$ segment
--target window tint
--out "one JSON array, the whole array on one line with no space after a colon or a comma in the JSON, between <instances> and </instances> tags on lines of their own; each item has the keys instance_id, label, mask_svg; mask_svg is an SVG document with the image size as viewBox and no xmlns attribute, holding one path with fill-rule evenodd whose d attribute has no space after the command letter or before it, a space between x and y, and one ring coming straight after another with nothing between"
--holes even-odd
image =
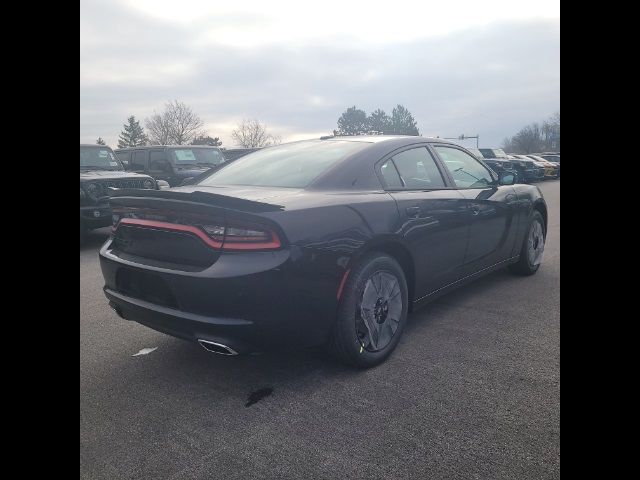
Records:
<instances>
[{"instance_id":1,"label":"window tint","mask_svg":"<svg viewBox=\"0 0 640 480\"><path fill-rule=\"evenodd\" d=\"M170 151L170 160L176 165L193 164L212 167L223 163L225 159L219 149L213 148L182 148L180 149L175 149Z\"/></svg>"},{"instance_id":2,"label":"window tint","mask_svg":"<svg viewBox=\"0 0 640 480\"><path fill-rule=\"evenodd\" d=\"M146 168L146 164L145 160L146 152L145 150L141 150L137 151L134 151L132 156L131 165L131 170L138 171L144 171Z\"/></svg>"},{"instance_id":3,"label":"window tint","mask_svg":"<svg viewBox=\"0 0 640 480\"><path fill-rule=\"evenodd\" d=\"M149 154L149 170L158 171L167 171L169 168L169 163L166 155L164 151L160 150L152 150Z\"/></svg>"},{"instance_id":4,"label":"window tint","mask_svg":"<svg viewBox=\"0 0 640 480\"><path fill-rule=\"evenodd\" d=\"M110 148L87 146L89 147L81 146L80 149L80 167L88 169L115 170L122 170L123 168L114 155Z\"/></svg>"},{"instance_id":5,"label":"window tint","mask_svg":"<svg viewBox=\"0 0 640 480\"><path fill-rule=\"evenodd\" d=\"M391 160L389 160L383 164L380 170L385 182L387 188L402 188L403 186L400 178Z\"/></svg>"},{"instance_id":6,"label":"window tint","mask_svg":"<svg viewBox=\"0 0 640 480\"><path fill-rule=\"evenodd\" d=\"M435 146L435 149L447 168L451 173L455 183L458 188L481 188L491 184L493 180L489 171L477 160L468 154L455 148L440 146Z\"/></svg>"},{"instance_id":7,"label":"window tint","mask_svg":"<svg viewBox=\"0 0 640 480\"><path fill-rule=\"evenodd\" d=\"M129 163L131 155L131 152L120 152L116 153L117 158L122 162L125 167L125 168L129 169Z\"/></svg>"},{"instance_id":8,"label":"window tint","mask_svg":"<svg viewBox=\"0 0 640 480\"><path fill-rule=\"evenodd\" d=\"M445 188L444 181L432 157L425 147L420 147L402 152L394 156L393 160L406 189L424 189Z\"/></svg>"},{"instance_id":9,"label":"window tint","mask_svg":"<svg viewBox=\"0 0 640 480\"><path fill-rule=\"evenodd\" d=\"M246 155L222 167L211 175L201 181L200 185L243 185L304 188L316 178L335 164L349 156L370 146L368 142L328 140L295 142L267 148Z\"/></svg>"}]
</instances>

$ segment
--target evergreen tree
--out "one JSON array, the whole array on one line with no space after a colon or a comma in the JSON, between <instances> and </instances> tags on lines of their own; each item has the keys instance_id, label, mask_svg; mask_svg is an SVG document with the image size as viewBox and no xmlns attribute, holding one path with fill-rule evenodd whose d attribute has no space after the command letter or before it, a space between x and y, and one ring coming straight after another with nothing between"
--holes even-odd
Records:
<instances>
[{"instance_id":1,"label":"evergreen tree","mask_svg":"<svg viewBox=\"0 0 640 480\"><path fill-rule=\"evenodd\" d=\"M338 120L338 129L334 130L334 134L346 136L351 135L360 135L365 134L369 131L367 117L365 111L358 109L354 106L349 108L344 112L342 114Z\"/></svg>"},{"instance_id":2,"label":"evergreen tree","mask_svg":"<svg viewBox=\"0 0 640 480\"><path fill-rule=\"evenodd\" d=\"M402 105L398 104L392 111L391 124L391 133L399 135L419 135L419 131L415 120L411 113Z\"/></svg>"},{"instance_id":3,"label":"evergreen tree","mask_svg":"<svg viewBox=\"0 0 640 480\"><path fill-rule=\"evenodd\" d=\"M101 138L103 137L98 137L97 141L96 139L96 144L101 145L106 145L105 141Z\"/></svg>"},{"instance_id":4,"label":"evergreen tree","mask_svg":"<svg viewBox=\"0 0 640 480\"><path fill-rule=\"evenodd\" d=\"M127 118L127 123L123 125L123 129L119 136L118 143L118 148L122 148L140 146L146 145L148 141L143 129L133 115Z\"/></svg>"},{"instance_id":5,"label":"evergreen tree","mask_svg":"<svg viewBox=\"0 0 640 480\"><path fill-rule=\"evenodd\" d=\"M377 109L369 115L368 120L368 129L370 134L379 134L377 135L386 134L390 134L392 130L391 127L391 120L387 114L381 109Z\"/></svg>"}]
</instances>

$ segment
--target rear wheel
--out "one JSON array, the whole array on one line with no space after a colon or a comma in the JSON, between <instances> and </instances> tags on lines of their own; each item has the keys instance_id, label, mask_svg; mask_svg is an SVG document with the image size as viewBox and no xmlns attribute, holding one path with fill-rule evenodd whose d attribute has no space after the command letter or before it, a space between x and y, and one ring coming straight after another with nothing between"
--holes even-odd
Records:
<instances>
[{"instance_id":1,"label":"rear wheel","mask_svg":"<svg viewBox=\"0 0 640 480\"><path fill-rule=\"evenodd\" d=\"M532 275L536 273L542 260L544 249L545 241L544 222L542 216L538 211L534 211L534 213L522 245L518 262L509 267L512 272L521 275Z\"/></svg>"},{"instance_id":2,"label":"rear wheel","mask_svg":"<svg viewBox=\"0 0 640 480\"><path fill-rule=\"evenodd\" d=\"M331 353L344 363L362 368L368 368L382 363L395 348L406 325L408 308L408 291L404 272L395 259L383 253L373 253L362 259L350 272L345 284L337 315L337 319L329 346Z\"/></svg>"}]
</instances>

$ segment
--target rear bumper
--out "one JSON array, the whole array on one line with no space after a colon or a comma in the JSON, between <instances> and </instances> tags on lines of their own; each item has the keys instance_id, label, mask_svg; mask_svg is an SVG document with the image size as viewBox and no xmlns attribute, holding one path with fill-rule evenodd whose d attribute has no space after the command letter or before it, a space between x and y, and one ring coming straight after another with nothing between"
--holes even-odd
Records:
<instances>
[{"instance_id":1,"label":"rear bumper","mask_svg":"<svg viewBox=\"0 0 640 480\"><path fill-rule=\"evenodd\" d=\"M212 266L202 270L185 271L171 270L161 266L143 265L118 256L111 248L111 241L107 241L100 251L100 262L105 282L104 292L111 306L123 317L164 333L194 342L201 339L229 346L239 354L293 346L308 346L324 343L334 322L337 305L336 293L340 279L330 275L309 276L308 270L292 261L289 251L232 253L222 254Z\"/></svg>"},{"instance_id":2,"label":"rear bumper","mask_svg":"<svg viewBox=\"0 0 640 480\"><path fill-rule=\"evenodd\" d=\"M248 353L259 350L259 342L256 342L256 328L252 321L231 318L211 317L195 314L191 314L124 295L105 287L104 292L111 306L121 318L134 321L153 329L172 336L190 341L204 340L228 346L238 353Z\"/></svg>"}]
</instances>

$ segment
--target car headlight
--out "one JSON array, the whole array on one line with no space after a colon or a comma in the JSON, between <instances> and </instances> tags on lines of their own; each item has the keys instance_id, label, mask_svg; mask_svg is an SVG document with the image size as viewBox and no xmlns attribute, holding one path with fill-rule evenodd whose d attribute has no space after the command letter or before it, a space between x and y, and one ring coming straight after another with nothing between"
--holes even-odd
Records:
<instances>
[{"instance_id":1,"label":"car headlight","mask_svg":"<svg viewBox=\"0 0 640 480\"><path fill-rule=\"evenodd\" d=\"M101 189L99 185L96 183L90 183L85 186L87 194L92 198L92 199L97 200L100 196Z\"/></svg>"},{"instance_id":2,"label":"car headlight","mask_svg":"<svg viewBox=\"0 0 640 480\"><path fill-rule=\"evenodd\" d=\"M154 181L150 179L145 179L143 182L143 188L146 189L156 189L156 186Z\"/></svg>"}]
</instances>

